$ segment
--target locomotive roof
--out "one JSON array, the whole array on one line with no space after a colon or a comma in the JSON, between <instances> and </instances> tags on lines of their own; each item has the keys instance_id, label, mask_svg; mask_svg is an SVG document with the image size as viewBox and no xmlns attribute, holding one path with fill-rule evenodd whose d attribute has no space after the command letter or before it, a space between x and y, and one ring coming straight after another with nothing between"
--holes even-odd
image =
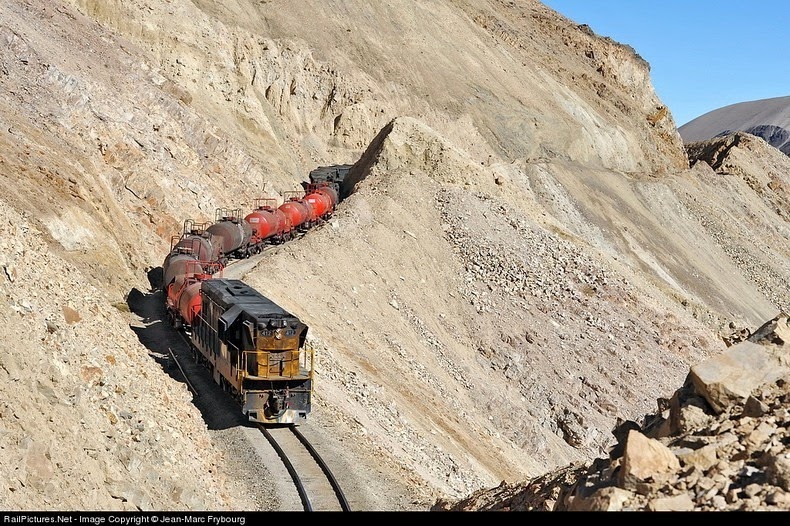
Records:
<instances>
[{"instance_id":1,"label":"locomotive roof","mask_svg":"<svg viewBox=\"0 0 790 526\"><path fill-rule=\"evenodd\" d=\"M226 310L237 304L248 314L257 317L263 315L279 315L283 317L296 317L284 309L252 287L240 280L220 278L205 280L201 287L202 292Z\"/></svg>"}]
</instances>

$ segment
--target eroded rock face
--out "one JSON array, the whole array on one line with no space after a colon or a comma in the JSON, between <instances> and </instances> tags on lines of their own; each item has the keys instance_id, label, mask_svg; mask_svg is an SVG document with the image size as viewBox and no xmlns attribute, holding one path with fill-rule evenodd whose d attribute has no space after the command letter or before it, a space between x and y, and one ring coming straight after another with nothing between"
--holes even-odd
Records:
<instances>
[{"instance_id":1,"label":"eroded rock face","mask_svg":"<svg viewBox=\"0 0 790 526\"><path fill-rule=\"evenodd\" d=\"M171 385L163 379L164 374L130 330L125 303L110 304L105 290L97 289L81 271L48 252L45 235L27 218L5 207L0 212L0 263L4 279L0 280L0 310L5 320L0 336L0 446L3 451L0 472L4 485L0 495L0 507L6 510L67 509L135 511L142 510L203 510L231 508L216 471L222 457L212 449L203 421L184 386Z\"/></svg>"},{"instance_id":2,"label":"eroded rock face","mask_svg":"<svg viewBox=\"0 0 790 526\"><path fill-rule=\"evenodd\" d=\"M788 207L790 202L790 178L787 171L790 166L790 160L760 138L745 132L736 132L708 140L689 144L686 148L692 164L703 162L710 166L717 173L724 175L733 175L741 178L757 193L764 199L767 205L775 209L782 217L787 218L790 214Z\"/></svg>"}]
</instances>

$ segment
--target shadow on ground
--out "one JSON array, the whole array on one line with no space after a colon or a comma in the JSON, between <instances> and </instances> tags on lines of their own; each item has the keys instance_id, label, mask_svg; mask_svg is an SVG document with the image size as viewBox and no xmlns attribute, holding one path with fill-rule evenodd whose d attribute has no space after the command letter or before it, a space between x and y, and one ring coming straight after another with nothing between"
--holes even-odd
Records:
<instances>
[{"instance_id":1,"label":"shadow on ground","mask_svg":"<svg viewBox=\"0 0 790 526\"><path fill-rule=\"evenodd\" d=\"M159 364L164 372L174 380L187 386L193 395L192 402L199 410L209 429L218 430L238 426L251 426L242 413L239 404L216 384L207 370L198 364L184 333L177 331L168 323L165 305L165 295L158 283L150 280L151 272L149 272L149 280L152 284L151 292L143 292L136 288L131 289L127 297L127 304L130 310L136 317L130 325L141 343L148 349L150 357Z\"/></svg>"}]
</instances>

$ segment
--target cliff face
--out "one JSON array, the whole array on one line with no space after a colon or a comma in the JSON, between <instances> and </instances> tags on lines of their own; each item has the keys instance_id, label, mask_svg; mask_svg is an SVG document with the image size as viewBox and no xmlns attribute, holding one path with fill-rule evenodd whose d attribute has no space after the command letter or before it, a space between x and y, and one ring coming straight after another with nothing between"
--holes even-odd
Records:
<instances>
[{"instance_id":1,"label":"cliff face","mask_svg":"<svg viewBox=\"0 0 790 526\"><path fill-rule=\"evenodd\" d=\"M648 65L631 49L578 27L536 2L369 2L28 0L0 2L0 169L2 294L0 443L14 461L0 462L8 490L0 493L0 508L17 510L46 507L155 509L244 508L249 482L227 472L227 458L182 385L166 375L155 359L167 352L167 344L136 337L132 329L156 322L128 312L129 292L149 290L148 271L160 264L186 219L211 220L217 208L250 209L253 199L293 190L318 165L353 163L350 193L331 222L239 272L244 279L308 323L321 359L313 425L343 438L359 467L396 473L421 506L436 496L456 498L502 481L528 478L606 450L615 421L649 412L657 398L680 386L689 365L725 349L721 337L737 327L755 327L788 307L787 191L787 172L763 145L741 144L733 161L741 171L689 162L671 115L652 91ZM768 188L760 173L772 165ZM130 487L117 487L122 473Z\"/></svg>"}]
</instances>

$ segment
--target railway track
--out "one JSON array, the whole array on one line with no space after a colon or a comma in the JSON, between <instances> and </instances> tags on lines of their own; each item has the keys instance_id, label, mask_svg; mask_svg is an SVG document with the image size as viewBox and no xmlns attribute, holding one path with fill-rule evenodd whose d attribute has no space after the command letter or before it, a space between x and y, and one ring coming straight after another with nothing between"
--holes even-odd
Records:
<instances>
[{"instance_id":1,"label":"railway track","mask_svg":"<svg viewBox=\"0 0 790 526\"><path fill-rule=\"evenodd\" d=\"M285 465L293 481L300 498L304 511L352 511L342 490L327 465L315 449L295 426L286 426L274 428L269 428L258 424L258 428L275 450Z\"/></svg>"},{"instance_id":2,"label":"railway track","mask_svg":"<svg viewBox=\"0 0 790 526\"><path fill-rule=\"evenodd\" d=\"M264 436L284 466L293 483L292 487L298 494L298 498L304 511L351 511L348 501L333 474L321 456L296 426L286 426L268 427L258 424L259 436ZM195 397L200 396L198 390L190 379L191 375L203 373L203 369L191 370L197 367L197 361L190 367L184 367L172 349L168 349L170 358L184 379L188 387ZM197 383L206 382L209 387L204 386L200 391L216 388L209 379L203 379ZM278 462L273 454L268 460L261 459L265 462ZM186 348L190 347L188 341L180 334ZM276 468L270 471L277 472Z\"/></svg>"}]
</instances>

